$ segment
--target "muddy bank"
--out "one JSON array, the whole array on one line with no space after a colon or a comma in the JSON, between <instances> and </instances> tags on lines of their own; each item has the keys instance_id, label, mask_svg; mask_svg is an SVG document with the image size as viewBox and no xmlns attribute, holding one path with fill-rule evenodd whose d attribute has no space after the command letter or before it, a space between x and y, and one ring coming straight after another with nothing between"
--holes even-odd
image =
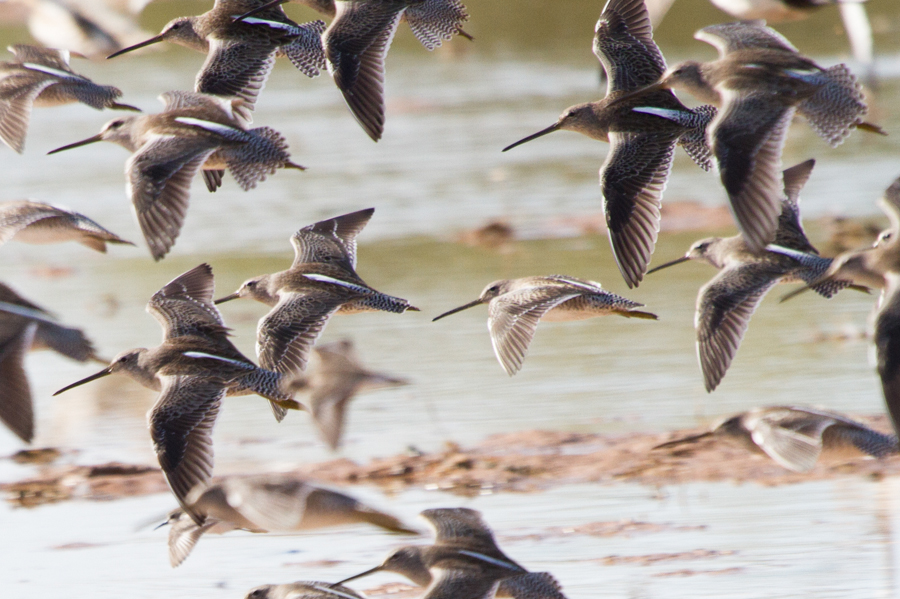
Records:
<instances>
[{"instance_id":1,"label":"muddy bank","mask_svg":"<svg viewBox=\"0 0 900 599\"><path fill-rule=\"evenodd\" d=\"M293 472L299 477L336 485L363 484L378 486L388 492L417 487L469 495L494 492L532 492L562 484L581 483L613 484L620 481L660 486L700 481L727 481L777 485L848 476L882 477L900 474L900 458L877 460L865 457L830 459L826 452L814 470L805 474L791 473L762 455L753 454L724 440L712 438L670 449L650 450L657 444L699 431L695 429L658 434L633 434L617 437L550 431L530 431L492 436L470 449L452 445L439 452L409 454L376 459L365 465L342 459L298 466ZM112 463L92 466L38 465L35 477L0 485L6 499L22 507L70 499L110 500L122 497L164 492L168 489L158 467ZM881 431L890 429L885 416L858 419Z\"/></svg>"}]
</instances>

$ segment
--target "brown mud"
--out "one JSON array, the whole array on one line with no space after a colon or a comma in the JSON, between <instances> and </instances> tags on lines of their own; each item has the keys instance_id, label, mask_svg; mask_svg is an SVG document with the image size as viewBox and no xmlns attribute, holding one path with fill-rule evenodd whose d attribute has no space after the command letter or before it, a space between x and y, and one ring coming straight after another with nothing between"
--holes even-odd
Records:
<instances>
[{"instance_id":1,"label":"brown mud","mask_svg":"<svg viewBox=\"0 0 900 599\"><path fill-rule=\"evenodd\" d=\"M722 481L778 485L849 476L883 477L900 474L900 458L877 460L865 457L830 459L826 452L812 472L801 474L788 471L766 457L752 453L723 439L707 438L691 444L653 451L655 445L700 431L695 429L653 434L634 433L622 436L606 436L588 433L533 431L494 435L468 449L449 443L442 451L400 455L375 459L364 465L340 459L298 466L293 472L298 477L340 486L354 484L378 486L386 492L399 492L416 487L471 496L490 492L533 492L564 484L586 483L611 484L626 482L659 487L684 483ZM111 500L123 497L165 492L167 487L158 467L113 463L91 466L37 464L34 477L0 485L0 491L13 504L26 507L70 499ZM890 430L886 417L864 417L858 419L879 430Z\"/></svg>"}]
</instances>

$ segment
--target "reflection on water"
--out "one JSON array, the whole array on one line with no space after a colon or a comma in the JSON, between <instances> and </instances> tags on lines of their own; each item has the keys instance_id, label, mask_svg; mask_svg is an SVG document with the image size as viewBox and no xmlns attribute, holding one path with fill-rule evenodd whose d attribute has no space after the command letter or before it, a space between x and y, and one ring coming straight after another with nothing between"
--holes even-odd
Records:
<instances>
[{"instance_id":1,"label":"reflection on water","mask_svg":"<svg viewBox=\"0 0 900 599\"><path fill-rule=\"evenodd\" d=\"M222 295L248 277L285 268L293 257L287 240L298 226L372 205L377 214L361 236L359 273L374 287L411 300L423 313L338 316L329 324L324 340L352 336L366 364L410 378L414 385L360 395L351 409L343 455L358 460L451 442L472 443L492 433L537 428L615 433L693 426L764 403L807 403L855 413L879 413L883 404L864 341L820 342L816 334L864 328L873 298L847 292L828 302L810 294L779 306L776 291L761 306L733 366L716 394L705 394L694 354L693 310L697 291L715 272L703 264L689 264L650 276L638 290L626 290L602 235L541 240L570 232L572 222L601 213L597 172L608 146L574 134L557 133L502 155L499 148L551 123L566 106L601 95L589 37L601 3L521 1L510 16L510 2L471 1L473 44L460 39L431 55L404 31L388 58L386 134L376 146L360 131L328 77L308 81L287 64L279 64L264 93L254 121L283 131L306 172L279 172L247 194L230 180L213 196L197 182L184 230L169 259L153 264L144 248L113 248L105 257L76 246L3 246L0 278L65 321L85 328L103 355L159 343L159 325L143 311L149 296L168 280L205 260L213 266ZM537 570L551 569L573 597L622 597L788 597L875 597L895 594L893 534L897 481L840 480L772 489L707 484L654 490L625 485L553 490L539 495L481 497L471 502L496 527L511 555ZM394 540L364 529L297 538L238 535L205 539L183 569L168 570L163 531L130 534L133 523L172 506L171 497L161 496L104 504L69 503L20 512L2 506L7 541L0 584L38 596L57 594L63 577L79 597L162 596L235 597L256 584L306 578L337 579L378 562ZM45 158L46 150L94 134L111 115L71 106L34 112L25 155L4 154L4 199L27 197L79 209L129 240L141 241L123 191L124 150L105 143ZM156 396L122 377L111 377L51 399L52 391L89 373L91 369L43 352L27 357L38 412L37 444L79 449L76 461L154 462L143 416ZM594 279L659 313L658 323L611 318L540 326L522 372L510 380L493 357L482 308L431 324L430 317L474 298L489 280L552 272ZM815 156L819 162L802 198L807 215L873 213L875 199L897 174L898 82L887 78L874 99L871 118L892 133L887 139L857 133L833 151L801 123L794 127L784 156L787 165ZM278 468L331 457L300 413L277 425L260 397L229 398L216 428L217 474ZM123 88L125 101L155 112L160 91L190 87L202 56L171 47L164 51L77 66L87 75ZM670 61L713 53L690 36L696 27L722 19L719 12L699 0L679 0L657 36ZM536 541L525 534L545 528L623 518L706 528L609 538L567 537ZM781 28L800 48L830 63L846 53L835 11L825 9L808 21ZM679 155L664 201L694 200L720 206L726 197L715 179ZM881 73L900 73L900 15L891 2L870 1ZM501 217L527 238L501 254L448 242L458 231L482 225ZM268 309L247 300L222 306L239 348L252 356L256 322ZM458 503L460 499L413 491L378 503L410 518L423 508ZM685 552L697 549L722 551L714 560L604 564L603 557ZM701 233L662 235L654 263L678 257ZM156 30L182 3L152 4L143 25ZM0 461L0 480L23 477L30 469ZM0 429L0 455L20 448L14 436ZM282 565L328 559L343 560L332 569ZM52 550L71 543L93 544L82 549ZM6 30L6 41L21 41L21 34Z\"/></svg>"}]
</instances>

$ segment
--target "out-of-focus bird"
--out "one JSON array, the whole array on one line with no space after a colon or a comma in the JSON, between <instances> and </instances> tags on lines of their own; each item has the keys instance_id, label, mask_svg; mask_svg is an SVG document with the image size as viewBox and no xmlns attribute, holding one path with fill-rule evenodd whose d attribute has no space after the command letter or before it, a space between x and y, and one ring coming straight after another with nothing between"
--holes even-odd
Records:
<instances>
[{"instance_id":1,"label":"out-of-focus bird","mask_svg":"<svg viewBox=\"0 0 900 599\"><path fill-rule=\"evenodd\" d=\"M75 241L89 248L102 253L107 253L106 243L133 245L133 243L123 239L104 228L91 219L79 213L43 203L24 200L0 203L0 245L12 240L25 243L37 244L60 243L70 241Z\"/></svg>"},{"instance_id":2,"label":"out-of-focus bird","mask_svg":"<svg viewBox=\"0 0 900 599\"><path fill-rule=\"evenodd\" d=\"M29 122L33 106L46 107L79 102L99 110L106 108L140 112L138 108L115 101L123 94L117 87L96 84L89 79L73 71L69 65L70 53L64 50L57 50L19 44L8 47L15 56L14 60L0 63L0 139L19 154L23 152Z\"/></svg>"},{"instance_id":3,"label":"out-of-focus bird","mask_svg":"<svg viewBox=\"0 0 900 599\"><path fill-rule=\"evenodd\" d=\"M782 466L795 472L807 472L812 470L823 453L841 457L865 455L881 458L899 453L897 437L876 431L843 415L824 410L790 406L771 406L757 408L726 418L711 427L709 431L660 444L652 449L675 448L711 437L735 439L751 451L763 453Z\"/></svg>"},{"instance_id":4,"label":"out-of-focus bird","mask_svg":"<svg viewBox=\"0 0 900 599\"><path fill-rule=\"evenodd\" d=\"M59 323L51 313L21 296L7 285L0 283L0 420L24 442L30 443L35 435L34 410L30 386L23 364L25 355L29 350L50 349L64 356L80 362L91 360L103 362L96 354L93 345L80 329L68 327Z\"/></svg>"},{"instance_id":5,"label":"out-of-focus bird","mask_svg":"<svg viewBox=\"0 0 900 599\"><path fill-rule=\"evenodd\" d=\"M251 590L245 595L244 599L366 599L364 596L349 588L339 584L311 581L300 581L292 583L262 585Z\"/></svg>"},{"instance_id":6,"label":"out-of-focus bird","mask_svg":"<svg viewBox=\"0 0 900 599\"><path fill-rule=\"evenodd\" d=\"M292 382L291 390L308 393L309 398L305 403L316 426L319 435L332 450L337 450L343 433L347 409L351 400L359 393L371 389L410 384L407 380L371 371L364 367L356 352L352 341L345 339L314 347L310 356L310 365L306 373Z\"/></svg>"},{"instance_id":7,"label":"out-of-focus bird","mask_svg":"<svg viewBox=\"0 0 900 599\"><path fill-rule=\"evenodd\" d=\"M360 523L368 523L392 532L418 534L395 517L370 507L347 495L319 487L313 484L283 475L262 475L251 477L231 477L206 486L202 484L192 490L185 499L192 513L201 517L202 523L196 522L182 510L175 510L169 516L169 554L171 565L175 568L186 559L203 533L223 534L237 529L255 532L289 532Z\"/></svg>"}]
</instances>

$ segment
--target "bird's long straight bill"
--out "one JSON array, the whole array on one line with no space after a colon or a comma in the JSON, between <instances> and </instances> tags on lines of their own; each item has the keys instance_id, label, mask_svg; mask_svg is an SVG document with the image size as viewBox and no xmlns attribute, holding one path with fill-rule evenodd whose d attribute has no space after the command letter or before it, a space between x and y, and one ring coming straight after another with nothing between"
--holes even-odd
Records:
<instances>
[{"instance_id":1,"label":"bird's long straight bill","mask_svg":"<svg viewBox=\"0 0 900 599\"><path fill-rule=\"evenodd\" d=\"M559 128L559 123L554 123L554 124L520 140L504 148L501 152L505 152L513 148L538 138L558 130Z\"/></svg>"},{"instance_id":2,"label":"bird's long straight bill","mask_svg":"<svg viewBox=\"0 0 900 599\"><path fill-rule=\"evenodd\" d=\"M141 109L131 105L113 102L110 106L110 108L118 110L123 110L137 112L142 112Z\"/></svg>"},{"instance_id":3,"label":"bird's long straight bill","mask_svg":"<svg viewBox=\"0 0 900 599\"><path fill-rule=\"evenodd\" d=\"M163 37L159 35L148 39L144 41L122 49L115 52L106 57L107 59L111 59L126 53L163 41Z\"/></svg>"},{"instance_id":4,"label":"bird's long straight bill","mask_svg":"<svg viewBox=\"0 0 900 599\"><path fill-rule=\"evenodd\" d=\"M790 300L799 295L813 289L813 287L808 285L800 287L785 294L779 299L779 303L783 303Z\"/></svg>"},{"instance_id":5,"label":"bird's long straight bill","mask_svg":"<svg viewBox=\"0 0 900 599\"><path fill-rule=\"evenodd\" d=\"M681 438L651 447L651 450L673 447L684 444L693 443L705 438L712 436L713 432L706 432L700 434Z\"/></svg>"},{"instance_id":6,"label":"bird's long straight bill","mask_svg":"<svg viewBox=\"0 0 900 599\"><path fill-rule=\"evenodd\" d=\"M436 317L432 320L433 322L443 318L450 315L460 312L467 309L484 303L480 298L476 300L456 308L455 308Z\"/></svg>"},{"instance_id":7,"label":"bird's long straight bill","mask_svg":"<svg viewBox=\"0 0 900 599\"><path fill-rule=\"evenodd\" d=\"M358 574L339 581L334 584L344 584L348 582L373 574L377 572L382 571L382 566L377 566Z\"/></svg>"},{"instance_id":8,"label":"bird's long straight bill","mask_svg":"<svg viewBox=\"0 0 900 599\"><path fill-rule=\"evenodd\" d=\"M48 152L47 155L51 155L57 153L71 149L83 146L102 141L102 136L99 134L89 138L76 142L57 148Z\"/></svg>"},{"instance_id":9,"label":"bird's long straight bill","mask_svg":"<svg viewBox=\"0 0 900 599\"><path fill-rule=\"evenodd\" d=\"M94 374L69 385L55 392L52 396L56 396L69 390L87 383L112 374L112 370L108 367Z\"/></svg>"},{"instance_id":10,"label":"bird's long straight bill","mask_svg":"<svg viewBox=\"0 0 900 599\"><path fill-rule=\"evenodd\" d=\"M213 304L218 305L238 298L241 296L236 292L218 299L214 300Z\"/></svg>"},{"instance_id":11,"label":"bird's long straight bill","mask_svg":"<svg viewBox=\"0 0 900 599\"><path fill-rule=\"evenodd\" d=\"M683 256L677 259L663 264L649 270L647 272L648 275L654 272L691 260L688 256Z\"/></svg>"},{"instance_id":12,"label":"bird's long straight bill","mask_svg":"<svg viewBox=\"0 0 900 599\"><path fill-rule=\"evenodd\" d=\"M262 5L234 18L235 21L241 21L247 18L255 15L267 9L286 3L289 0L273 0Z\"/></svg>"}]
</instances>

